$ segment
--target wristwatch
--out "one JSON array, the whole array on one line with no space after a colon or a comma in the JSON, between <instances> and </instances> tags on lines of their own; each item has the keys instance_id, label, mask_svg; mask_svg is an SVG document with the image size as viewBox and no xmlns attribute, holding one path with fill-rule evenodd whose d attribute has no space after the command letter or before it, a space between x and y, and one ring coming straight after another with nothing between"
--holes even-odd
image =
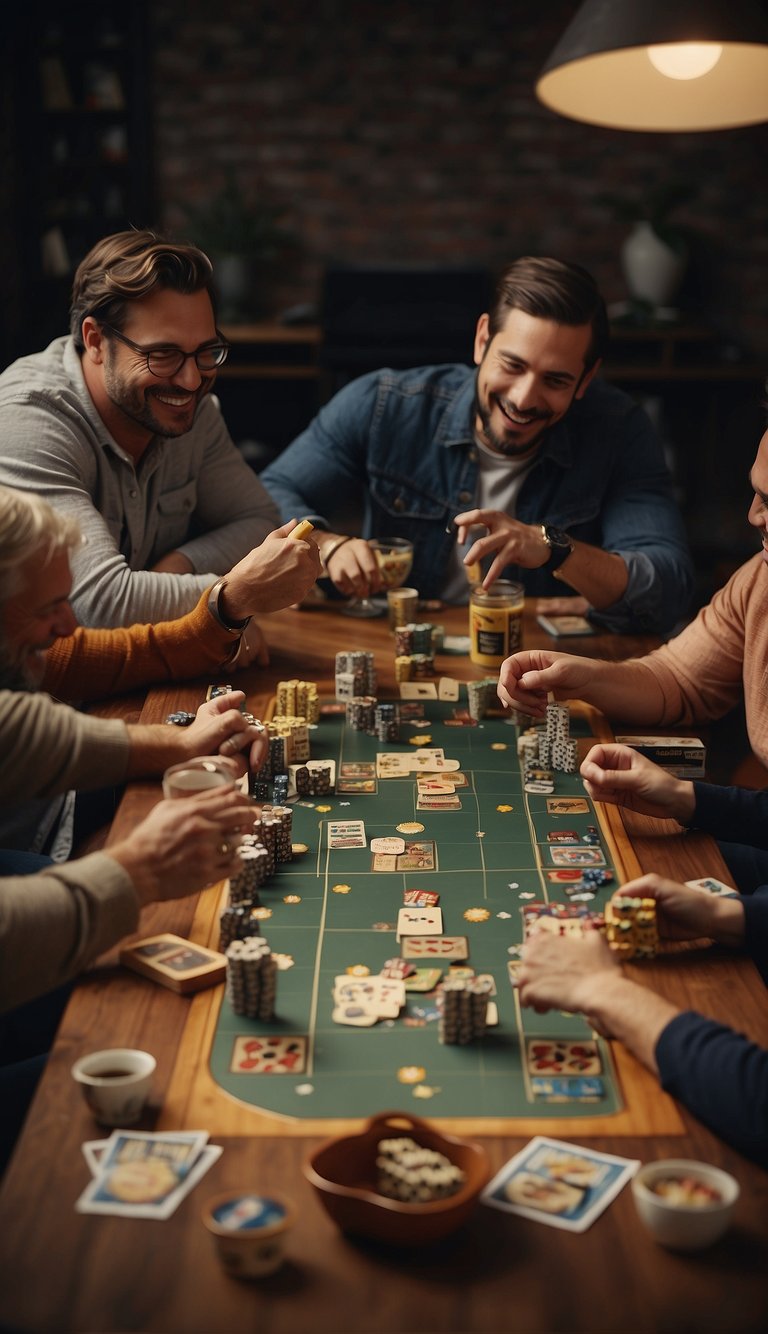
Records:
<instances>
[{"instance_id":1,"label":"wristwatch","mask_svg":"<svg viewBox=\"0 0 768 1334\"><path fill-rule=\"evenodd\" d=\"M542 537L550 549L549 557L544 567L553 572L559 568L574 550L572 538L564 531L550 525L540 524Z\"/></svg>"},{"instance_id":2,"label":"wristwatch","mask_svg":"<svg viewBox=\"0 0 768 1334\"><path fill-rule=\"evenodd\" d=\"M228 632L238 634L246 629L252 618L249 616L241 620L236 621L227 619L222 612L219 605L220 596L226 581L222 578L212 587L208 600L208 610L219 625Z\"/></svg>"}]
</instances>

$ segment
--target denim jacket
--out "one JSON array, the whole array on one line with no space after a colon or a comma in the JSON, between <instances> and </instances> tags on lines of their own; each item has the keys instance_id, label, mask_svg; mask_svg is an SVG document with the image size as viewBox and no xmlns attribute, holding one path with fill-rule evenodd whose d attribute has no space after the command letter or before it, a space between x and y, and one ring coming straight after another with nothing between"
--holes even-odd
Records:
<instances>
[{"instance_id":1,"label":"denim jacket","mask_svg":"<svg viewBox=\"0 0 768 1334\"><path fill-rule=\"evenodd\" d=\"M385 369L360 377L341 390L320 412L305 431L263 472L262 479L286 519L306 515L319 527L334 527L334 516L343 515L354 532L362 509L364 537L400 536L414 541L414 560L410 580L424 598L439 598L456 533L446 531L455 514L474 506L478 469L474 433L475 370L462 365L444 365L403 371ZM623 556L630 578L622 599L591 617L611 630L667 633L687 614L693 583L692 563L661 446L645 413L624 392L597 380L546 435L518 496L516 518L525 523L547 523L568 531L574 537ZM510 566L504 575L521 580L529 596L563 596L565 589L546 568L529 570Z\"/></svg>"}]
</instances>

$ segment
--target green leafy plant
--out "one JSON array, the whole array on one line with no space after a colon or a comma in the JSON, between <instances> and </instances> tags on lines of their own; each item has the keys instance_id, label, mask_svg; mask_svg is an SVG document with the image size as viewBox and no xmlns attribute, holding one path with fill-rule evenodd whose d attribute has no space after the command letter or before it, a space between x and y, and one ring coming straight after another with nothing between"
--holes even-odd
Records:
<instances>
[{"instance_id":1,"label":"green leafy plant","mask_svg":"<svg viewBox=\"0 0 768 1334\"><path fill-rule=\"evenodd\" d=\"M292 233L280 224L286 210L262 198L249 201L232 171L229 171L224 187L204 204L186 207L190 237L211 256L238 255L264 261L276 258L286 246L295 242Z\"/></svg>"},{"instance_id":2,"label":"green leafy plant","mask_svg":"<svg viewBox=\"0 0 768 1334\"><path fill-rule=\"evenodd\" d=\"M681 253L686 247L686 238L690 233L690 229L670 221L671 215L684 204L690 202L694 192L689 183L677 180L661 182L647 192L635 195L620 195L610 192L603 192L596 197L595 202L611 210L619 221L631 224L646 220L658 237L673 249Z\"/></svg>"}]
</instances>

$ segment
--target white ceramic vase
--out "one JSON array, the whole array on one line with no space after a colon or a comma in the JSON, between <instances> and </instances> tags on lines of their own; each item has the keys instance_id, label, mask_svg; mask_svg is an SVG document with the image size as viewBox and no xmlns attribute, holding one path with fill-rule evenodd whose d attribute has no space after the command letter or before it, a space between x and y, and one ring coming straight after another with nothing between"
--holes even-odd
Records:
<instances>
[{"instance_id":1,"label":"white ceramic vase","mask_svg":"<svg viewBox=\"0 0 768 1334\"><path fill-rule=\"evenodd\" d=\"M675 250L659 237L648 221L638 221L622 246L621 257L624 275L632 296L656 306L668 305L675 297L685 272L687 256L684 250Z\"/></svg>"}]
</instances>

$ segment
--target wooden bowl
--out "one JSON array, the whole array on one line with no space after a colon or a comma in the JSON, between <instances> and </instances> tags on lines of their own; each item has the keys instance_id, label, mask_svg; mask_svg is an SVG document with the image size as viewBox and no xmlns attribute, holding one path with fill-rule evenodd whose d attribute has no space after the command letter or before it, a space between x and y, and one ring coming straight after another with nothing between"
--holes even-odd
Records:
<instances>
[{"instance_id":1,"label":"wooden bowl","mask_svg":"<svg viewBox=\"0 0 768 1334\"><path fill-rule=\"evenodd\" d=\"M417 1245L436 1241L458 1228L472 1211L476 1198L491 1176L490 1166L485 1150L477 1144L443 1134L423 1119L401 1112L386 1112L371 1118L360 1134L330 1138L308 1156L303 1165L303 1170L329 1216L343 1231L393 1245ZM379 1194L376 1188L377 1145L381 1139L408 1136L420 1146L439 1152L464 1172L466 1180L460 1190L450 1197L423 1204L404 1203Z\"/></svg>"}]
</instances>

